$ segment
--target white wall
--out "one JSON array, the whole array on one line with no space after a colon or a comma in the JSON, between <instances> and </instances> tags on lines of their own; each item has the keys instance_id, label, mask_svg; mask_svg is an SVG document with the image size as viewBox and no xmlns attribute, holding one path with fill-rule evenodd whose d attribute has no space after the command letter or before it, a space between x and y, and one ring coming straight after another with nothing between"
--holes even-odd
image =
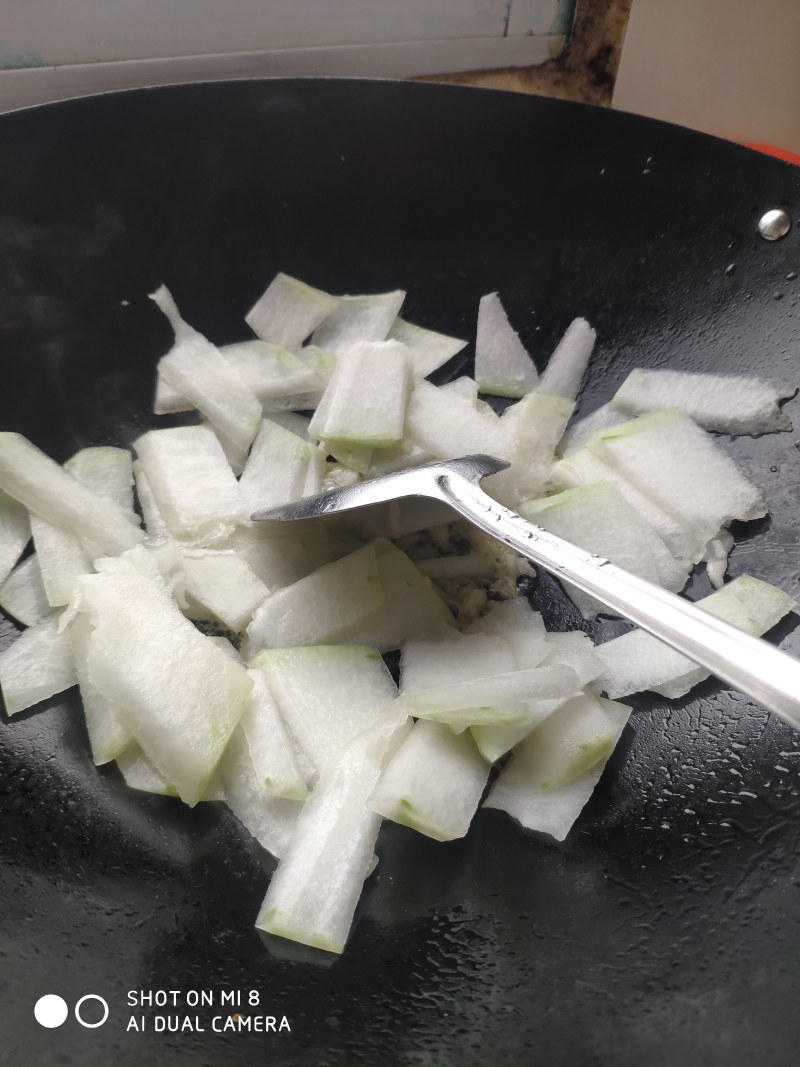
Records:
<instances>
[{"instance_id":1,"label":"white wall","mask_svg":"<svg viewBox=\"0 0 800 1067\"><path fill-rule=\"evenodd\" d=\"M623 47L613 102L617 108L671 121L740 142L768 144L800 153L800 0L634 0Z\"/></svg>"},{"instance_id":2,"label":"white wall","mask_svg":"<svg viewBox=\"0 0 800 1067\"><path fill-rule=\"evenodd\" d=\"M537 66L559 52L571 22L576 0L0 0L0 111L89 93L140 86L223 78L314 75L404 77L497 68Z\"/></svg>"}]
</instances>

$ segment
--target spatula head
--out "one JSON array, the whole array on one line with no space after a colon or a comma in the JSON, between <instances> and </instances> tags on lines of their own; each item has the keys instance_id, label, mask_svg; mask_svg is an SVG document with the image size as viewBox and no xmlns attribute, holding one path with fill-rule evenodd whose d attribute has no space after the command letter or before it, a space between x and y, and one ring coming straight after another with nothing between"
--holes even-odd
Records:
<instances>
[{"instance_id":1,"label":"spatula head","mask_svg":"<svg viewBox=\"0 0 800 1067\"><path fill-rule=\"evenodd\" d=\"M251 517L253 521L306 519L348 511L407 497L420 497L443 498L439 487L444 479L459 478L478 484L482 478L507 468L508 462L486 455L474 455L446 461L438 461L337 489L274 508L256 512Z\"/></svg>"}]
</instances>

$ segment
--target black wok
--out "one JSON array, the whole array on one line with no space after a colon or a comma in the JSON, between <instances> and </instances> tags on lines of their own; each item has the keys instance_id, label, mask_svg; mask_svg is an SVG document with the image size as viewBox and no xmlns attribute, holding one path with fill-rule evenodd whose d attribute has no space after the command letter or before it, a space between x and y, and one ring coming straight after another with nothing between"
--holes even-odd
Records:
<instances>
[{"instance_id":1,"label":"black wok","mask_svg":"<svg viewBox=\"0 0 800 1067\"><path fill-rule=\"evenodd\" d=\"M794 1064L800 1035L800 737L760 708L710 681L682 702L640 698L629 730L577 828L563 848L526 834L498 812L481 812L467 840L442 846L388 824L379 839L380 866L368 885L347 952L334 962L265 947L252 926L272 865L221 805L194 809L128 791L112 768L93 768L77 699L70 695L0 725L2 880L0 892L0 1063L137 1065L366 1064L717 1065ZM798 233L769 245L755 231L761 212L781 205L800 212L800 175L791 166L680 128L569 103L446 86L344 81L255 81L133 91L0 116L0 427L23 432L61 460L85 444L127 444L148 424L154 364L170 343L169 329L145 295L166 281L189 321L219 344L243 338L242 315L279 268L335 293L408 288L407 316L422 325L472 337L479 295L496 289L541 367L570 318L584 314L597 328L600 347L581 404L585 412L608 399L633 365L749 371L798 381ZM743 533L730 567L800 590L800 459L792 433L723 442L766 491L772 519ZM62 995L70 1009L85 994L100 994L109 1004L108 1022L91 1030L70 1017L58 1030L34 1022L33 1003L46 992ZM219 1034L210 1029L223 992L242 991L242 1015L287 1016L292 1032ZM128 991L181 990L180 1004L159 1014L199 1016L204 1032L153 1033L154 1008L129 1007ZM534 591L553 624L577 625L551 580L543 576ZM215 1007L186 1008L187 990L213 992ZM798 632L788 622L776 633L786 649L800 655ZM147 1032L127 1031L130 1017L147 1016ZM1 621L0 644L9 642L15 627ZM81 1009L87 1022L98 1018L96 1001Z\"/></svg>"}]
</instances>

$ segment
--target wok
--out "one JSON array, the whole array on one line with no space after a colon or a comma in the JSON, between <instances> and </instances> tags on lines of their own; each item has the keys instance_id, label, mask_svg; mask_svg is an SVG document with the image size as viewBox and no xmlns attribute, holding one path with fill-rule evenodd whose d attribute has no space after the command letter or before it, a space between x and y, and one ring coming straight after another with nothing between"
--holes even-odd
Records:
<instances>
[{"instance_id":1,"label":"wok","mask_svg":"<svg viewBox=\"0 0 800 1067\"><path fill-rule=\"evenodd\" d=\"M577 828L563 847L525 833L499 812L480 812L467 839L441 846L399 826L386 824L347 952L335 962L298 949L266 947L252 926L272 865L225 808L211 803L190 811L177 802L129 792L113 768L93 768L78 703L72 694L0 725L3 863L0 914L1 1062L11 1064L320 1065L530 1063L553 1065L794 1064L800 1028L800 737L760 708L711 680L680 702L637 697L632 723ZM751 372L798 380L798 231L770 245L758 237L756 221L770 207L800 208L800 175L786 164L681 128L575 104L448 86L378 82L298 80L203 84L111 94L13 113L0 117L0 426L22 432L61 460L85 444L127 444L148 425L154 364L170 343L169 329L145 294L165 281L188 320L219 344L244 338L242 316L279 268L335 293L408 288L405 315L423 325L472 338L479 295L497 289L540 368L571 318L584 314L598 330L599 346L580 406L586 412L607 400L633 365ZM800 590L800 459L792 433L722 442L766 492L772 518L742 531L729 568ZM288 1018L290 1033L214 1033L210 1021L220 1008L161 1008L161 1014L199 1016L204 1032L127 1031L131 1015L151 1022L158 1009L129 1007L130 990L224 991L259 992L260 1005L239 1011ZM33 1003L46 992L63 996L70 1009L84 994L100 994L110 1005L107 1023L89 1030L71 1015L58 1030L34 1022ZM553 581L543 574L533 592L552 626L580 625ZM800 655L798 632L789 621L772 638ZM0 644L9 642L15 627L3 620ZM87 1022L99 1016L96 1001L81 1010ZM458 356L444 376L463 371Z\"/></svg>"}]
</instances>

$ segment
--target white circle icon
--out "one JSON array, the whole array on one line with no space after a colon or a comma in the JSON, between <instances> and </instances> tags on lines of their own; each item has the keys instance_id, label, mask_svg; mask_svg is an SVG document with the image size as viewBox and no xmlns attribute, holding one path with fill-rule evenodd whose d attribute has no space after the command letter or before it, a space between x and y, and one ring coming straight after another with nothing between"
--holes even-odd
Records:
<instances>
[{"instance_id":1,"label":"white circle icon","mask_svg":"<svg viewBox=\"0 0 800 1067\"><path fill-rule=\"evenodd\" d=\"M109 1010L107 1002L101 996L94 994L86 994L79 999L75 1006L74 1011L76 1020L85 1028L96 1028L104 1024L108 1018ZM97 1001L103 1007L103 1014L99 1021L93 1022L86 1021L81 1017L80 1010L81 1006L88 1001Z\"/></svg>"},{"instance_id":2,"label":"white circle icon","mask_svg":"<svg viewBox=\"0 0 800 1067\"><path fill-rule=\"evenodd\" d=\"M56 1028L63 1024L68 1014L68 1006L63 998L54 994L47 994L38 999L34 1007L34 1015L37 1022L45 1028Z\"/></svg>"}]
</instances>

